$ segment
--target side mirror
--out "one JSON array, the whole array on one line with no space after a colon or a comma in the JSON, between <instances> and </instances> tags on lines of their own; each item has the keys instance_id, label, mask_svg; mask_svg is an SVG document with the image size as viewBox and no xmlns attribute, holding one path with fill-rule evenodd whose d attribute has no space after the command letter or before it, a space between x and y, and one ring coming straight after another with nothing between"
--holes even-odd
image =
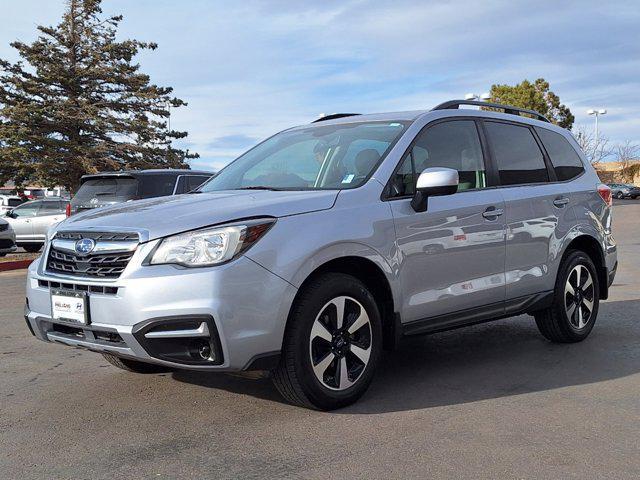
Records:
<instances>
[{"instance_id":1,"label":"side mirror","mask_svg":"<svg viewBox=\"0 0 640 480\"><path fill-rule=\"evenodd\" d=\"M426 168L419 176L416 184L415 193L411 202L412 209L417 212L424 212L427 208L428 196L435 196L450 195L457 192L459 181L458 171L453 169L442 167Z\"/></svg>"},{"instance_id":2,"label":"side mirror","mask_svg":"<svg viewBox=\"0 0 640 480\"><path fill-rule=\"evenodd\" d=\"M14 210L8 210L5 214L6 217L13 218L15 219L16 217L13 211Z\"/></svg>"}]
</instances>

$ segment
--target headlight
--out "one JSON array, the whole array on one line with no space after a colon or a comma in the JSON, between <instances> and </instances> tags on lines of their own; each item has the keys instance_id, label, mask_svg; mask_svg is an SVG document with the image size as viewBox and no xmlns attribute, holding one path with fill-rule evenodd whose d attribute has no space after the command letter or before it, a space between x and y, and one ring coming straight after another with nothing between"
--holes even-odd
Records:
<instances>
[{"instance_id":1,"label":"headlight","mask_svg":"<svg viewBox=\"0 0 640 480\"><path fill-rule=\"evenodd\" d=\"M175 264L187 267L199 267L215 265L227 262L246 250L267 232L274 223L276 219L260 219L240 223L197 230L168 237L162 240L158 246L150 255L150 259L147 263L152 265L161 264Z\"/></svg>"}]
</instances>

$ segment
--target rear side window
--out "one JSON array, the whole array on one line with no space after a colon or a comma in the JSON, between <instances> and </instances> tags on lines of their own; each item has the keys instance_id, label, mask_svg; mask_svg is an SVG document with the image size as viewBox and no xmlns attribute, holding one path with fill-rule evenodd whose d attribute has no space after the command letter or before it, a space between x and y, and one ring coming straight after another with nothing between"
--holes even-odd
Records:
<instances>
[{"instance_id":1,"label":"rear side window","mask_svg":"<svg viewBox=\"0 0 640 480\"><path fill-rule=\"evenodd\" d=\"M7 201L7 205L10 207L15 207L20 205L23 203L22 200L18 199L9 198Z\"/></svg>"},{"instance_id":2,"label":"rear side window","mask_svg":"<svg viewBox=\"0 0 640 480\"><path fill-rule=\"evenodd\" d=\"M531 131L527 127L495 122L485 122L486 131L492 148L493 156L497 164L501 185L513 185L548 182L549 178L543 155Z\"/></svg>"},{"instance_id":3,"label":"rear side window","mask_svg":"<svg viewBox=\"0 0 640 480\"><path fill-rule=\"evenodd\" d=\"M38 214L42 216L51 215L56 215L64 212L66 206L63 202L55 201L44 201L41 206Z\"/></svg>"},{"instance_id":4,"label":"rear side window","mask_svg":"<svg viewBox=\"0 0 640 480\"><path fill-rule=\"evenodd\" d=\"M568 141L561 135L555 132L543 128L535 127L549 156L558 180L563 181L572 179L578 176L584 171L584 167L578 154Z\"/></svg>"},{"instance_id":5,"label":"rear side window","mask_svg":"<svg viewBox=\"0 0 640 480\"><path fill-rule=\"evenodd\" d=\"M139 198L148 198L171 195L173 194L176 183L176 176L164 174L150 174L139 177L140 186L139 193Z\"/></svg>"}]
</instances>

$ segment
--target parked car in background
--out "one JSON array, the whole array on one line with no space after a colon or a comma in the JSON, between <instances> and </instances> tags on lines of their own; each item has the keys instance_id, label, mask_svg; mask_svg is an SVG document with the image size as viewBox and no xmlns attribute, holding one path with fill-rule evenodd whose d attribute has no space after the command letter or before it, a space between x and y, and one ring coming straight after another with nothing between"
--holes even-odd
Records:
<instances>
[{"instance_id":1,"label":"parked car in background","mask_svg":"<svg viewBox=\"0 0 640 480\"><path fill-rule=\"evenodd\" d=\"M20 196L14 195L0 195L0 216L4 215L10 210L24 203L24 200Z\"/></svg>"},{"instance_id":2,"label":"parked car in background","mask_svg":"<svg viewBox=\"0 0 640 480\"><path fill-rule=\"evenodd\" d=\"M49 227L65 219L68 201L58 198L44 198L40 200L30 201L18 206L9 211L4 218L11 226L15 234L15 240L17 245L29 252L36 252L40 250L44 244Z\"/></svg>"},{"instance_id":3,"label":"parked car in background","mask_svg":"<svg viewBox=\"0 0 640 480\"><path fill-rule=\"evenodd\" d=\"M132 200L180 194L190 192L215 175L213 172L175 169L160 169L154 170L108 172L82 176L80 187L71 201L68 214L72 215L82 211Z\"/></svg>"},{"instance_id":4,"label":"parked car in background","mask_svg":"<svg viewBox=\"0 0 640 480\"><path fill-rule=\"evenodd\" d=\"M5 220L0 218L0 257L4 257L8 253L15 251L17 247L15 241L15 234L12 228L9 223Z\"/></svg>"},{"instance_id":5,"label":"parked car in background","mask_svg":"<svg viewBox=\"0 0 640 480\"><path fill-rule=\"evenodd\" d=\"M46 189L28 189L22 191L23 195L28 199L31 200L43 198L46 196Z\"/></svg>"},{"instance_id":6,"label":"parked car in background","mask_svg":"<svg viewBox=\"0 0 640 480\"><path fill-rule=\"evenodd\" d=\"M625 184L613 183L607 185L611 188L613 197L617 199L630 198L635 199L640 197L640 188L632 184Z\"/></svg>"},{"instance_id":7,"label":"parked car in background","mask_svg":"<svg viewBox=\"0 0 640 480\"><path fill-rule=\"evenodd\" d=\"M536 112L490 103L455 100L426 111L366 115L338 114L278 133L241 156L198 189L198 194L138 201L72 217L52 229L45 253L29 266L25 315L30 331L40 339L101 352L109 362L121 369L143 373L173 368L225 372L272 369L274 383L286 399L295 404L320 409L338 408L356 401L370 384L383 347L394 348L401 337L437 332L522 313L533 315L541 334L554 343L574 343L587 338L596 321L600 299L606 299L617 269L617 249L611 230L611 189L602 183L570 132L553 124ZM580 356L588 364L592 349L567 349L566 356ZM464 104L506 111L457 109Z\"/></svg>"}]
</instances>

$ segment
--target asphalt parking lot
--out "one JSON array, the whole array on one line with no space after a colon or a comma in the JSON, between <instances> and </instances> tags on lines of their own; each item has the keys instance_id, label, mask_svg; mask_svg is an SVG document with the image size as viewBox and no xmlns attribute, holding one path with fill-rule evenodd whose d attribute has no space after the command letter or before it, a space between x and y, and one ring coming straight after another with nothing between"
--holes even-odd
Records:
<instances>
[{"instance_id":1,"label":"asphalt parking lot","mask_svg":"<svg viewBox=\"0 0 640 480\"><path fill-rule=\"evenodd\" d=\"M578 345L553 345L540 336L531 317L523 316L437 335L410 339L402 350L386 354L372 388L357 405L332 413L314 412L284 404L268 380L250 380L224 375L207 375L182 372L144 376L119 371L94 353L36 341L27 331L22 317L25 271L0 274L0 448L0 478L423 478L638 478L640 474L640 288L640 201L620 201L614 208L614 230L619 246L620 267L610 299L601 305L598 321L589 339Z\"/></svg>"}]
</instances>

